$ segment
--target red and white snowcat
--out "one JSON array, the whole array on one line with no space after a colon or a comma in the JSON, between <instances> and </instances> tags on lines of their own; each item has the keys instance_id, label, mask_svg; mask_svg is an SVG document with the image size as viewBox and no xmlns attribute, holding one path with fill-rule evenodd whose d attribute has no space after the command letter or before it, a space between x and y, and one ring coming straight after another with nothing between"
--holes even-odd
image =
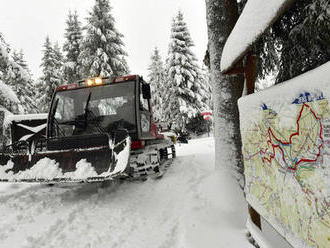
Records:
<instances>
[{"instance_id":1,"label":"red and white snowcat","mask_svg":"<svg viewBox=\"0 0 330 248\"><path fill-rule=\"evenodd\" d=\"M57 183L58 182L89 182L111 180L117 178L144 178L152 174L160 176L170 164L175 155L175 149L173 141L158 133L157 128L153 120L150 87L140 76L132 75L112 78L93 78L73 84L59 86L54 93L48 115L45 138L40 138L40 134L33 140L33 134L29 136L29 141L23 140L17 140L4 148L0 155L0 181Z\"/></svg>"}]
</instances>

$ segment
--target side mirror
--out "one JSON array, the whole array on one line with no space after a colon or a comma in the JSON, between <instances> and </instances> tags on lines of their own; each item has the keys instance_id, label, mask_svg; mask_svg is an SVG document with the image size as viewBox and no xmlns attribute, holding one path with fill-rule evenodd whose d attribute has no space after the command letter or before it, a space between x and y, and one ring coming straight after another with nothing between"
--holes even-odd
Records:
<instances>
[{"instance_id":1,"label":"side mirror","mask_svg":"<svg viewBox=\"0 0 330 248\"><path fill-rule=\"evenodd\" d=\"M142 90L143 98L146 99L151 99L151 92L150 85L148 84L142 84Z\"/></svg>"}]
</instances>

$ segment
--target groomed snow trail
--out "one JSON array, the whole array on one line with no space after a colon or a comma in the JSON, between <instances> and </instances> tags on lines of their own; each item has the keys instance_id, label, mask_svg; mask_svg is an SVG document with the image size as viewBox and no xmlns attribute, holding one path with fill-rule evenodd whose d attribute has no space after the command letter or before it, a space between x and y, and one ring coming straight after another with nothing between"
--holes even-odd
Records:
<instances>
[{"instance_id":1,"label":"groomed snow trail","mask_svg":"<svg viewBox=\"0 0 330 248\"><path fill-rule=\"evenodd\" d=\"M7 248L70 247L89 248L107 247L116 248L186 248L214 248L239 248L252 247L245 237L245 225L247 208L240 190L234 186L229 186L225 176L214 172L214 143L212 138L203 138L190 141L188 145L177 146L177 158L162 179L150 179L144 182L118 182L102 189L99 184L76 185L61 187L57 186L51 187L44 185L14 184L4 183L0 184L0 248Z\"/></svg>"}]
</instances>

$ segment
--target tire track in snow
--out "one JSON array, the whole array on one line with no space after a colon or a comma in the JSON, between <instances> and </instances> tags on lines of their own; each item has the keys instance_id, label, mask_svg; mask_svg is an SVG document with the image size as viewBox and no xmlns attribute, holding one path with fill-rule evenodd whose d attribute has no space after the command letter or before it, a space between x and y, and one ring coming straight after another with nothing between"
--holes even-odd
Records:
<instances>
[{"instance_id":1,"label":"tire track in snow","mask_svg":"<svg viewBox=\"0 0 330 248\"><path fill-rule=\"evenodd\" d=\"M86 205L78 207L67 217L65 216L59 221L50 226L47 231L38 235L38 237L30 238L27 248L38 247L55 247L102 247L111 245L111 247L163 247L163 243L169 243L173 244L175 240L173 232L177 232L178 221L174 221L170 218L171 211L163 211L163 207L159 207L157 203L154 199L147 199L145 194L146 192L152 194L154 183L158 183L158 181L150 181L143 183L124 183L118 190L109 189L101 190L97 195L93 195ZM154 233L156 228L160 230L159 237L155 239L155 242L148 241L150 233ZM154 211L147 210L150 204L154 204ZM169 203L163 201L163 205ZM150 246L144 244L150 242ZM85 235L84 239L80 238Z\"/></svg>"},{"instance_id":2,"label":"tire track in snow","mask_svg":"<svg viewBox=\"0 0 330 248\"><path fill-rule=\"evenodd\" d=\"M27 189L25 192L20 192L16 198L12 197L5 204L0 206L0 212L5 213L4 218L0 218L0 232L4 235L0 236L1 247L22 247L27 241L32 240L33 235L44 232L44 229L57 223L62 219L68 218L71 213L79 210L79 208L83 208L86 203L85 199L89 199L95 192L95 186L87 185L84 187L79 187L75 189L69 188L50 188L46 186L39 186L32 191ZM17 237L21 237L18 243L17 241ZM85 190L85 195L80 193L84 193Z\"/></svg>"},{"instance_id":3,"label":"tire track in snow","mask_svg":"<svg viewBox=\"0 0 330 248\"><path fill-rule=\"evenodd\" d=\"M0 206L1 212L7 211L9 213L0 224L10 230L7 237L0 237L0 240L4 247L12 247L18 234L24 242L13 246L26 248L39 247L103 247L111 244L111 247L164 247L169 246L176 247L181 241L180 235L182 231L180 216L186 207L182 198L186 195L193 186L195 179L186 176L188 170L194 174L193 178L198 178L199 172L187 166L184 162L185 158L180 157L161 180L149 180L143 183L135 182L128 182L114 188L98 189L92 186L69 188L38 186L34 186L16 193L0 197L5 204ZM174 195L168 194L175 191Z\"/></svg>"},{"instance_id":4,"label":"tire track in snow","mask_svg":"<svg viewBox=\"0 0 330 248\"><path fill-rule=\"evenodd\" d=\"M13 247L18 248L31 248L70 247L97 248L102 247L121 248L144 247L142 248L196 247L189 238L196 238L197 234L204 226L213 225L213 217L221 218L214 207L218 206L212 202L218 195L208 195L203 191L215 184L205 184L207 177L212 174L214 157L212 153L207 153L205 149L213 148L208 143L201 140L202 145L192 146L193 151L186 149L181 154L178 148L178 157L162 179L157 180L151 179L144 182L124 182L119 185L112 185L107 188L100 188L96 185L84 185L65 188L59 187L48 188L43 186L39 186L9 194L0 196L0 213L6 213L6 216L0 216L0 228L6 225L0 232L0 243L1 248ZM1 237L2 230L6 230L7 236ZM213 211L213 215L207 216L209 210ZM204 151L200 152L202 146Z\"/></svg>"},{"instance_id":5,"label":"tire track in snow","mask_svg":"<svg viewBox=\"0 0 330 248\"><path fill-rule=\"evenodd\" d=\"M43 232L41 232L33 237L29 237L29 243L24 247L89 247L93 247L94 239L98 244L101 240L103 238L97 235L93 237L90 233L93 233L93 222L90 218L91 216L99 221L97 224L97 231L104 230L104 220L106 217L104 209L101 212L98 206L100 203L100 196L105 197L103 189L97 189L97 191L77 204L74 204L74 208L64 214L55 222L51 225ZM115 184L114 188L107 189L108 194L107 196L111 197L111 193L115 191L117 186ZM97 218L99 213L102 214L101 218ZM84 236L82 245L80 241ZM75 199L71 199L72 203L76 200Z\"/></svg>"},{"instance_id":6,"label":"tire track in snow","mask_svg":"<svg viewBox=\"0 0 330 248\"><path fill-rule=\"evenodd\" d=\"M18 192L17 194L11 194L4 197L1 197L0 212L3 215L0 215L0 232L1 234L0 239L1 243L4 243L4 239L8 237L8 235L13 236L19 227L30 222L33 222L35 217L42 212L47 206L47 202L44 200L38 200L34 192L42 192L42 186L33 186ZM39 202L36 206L36 201Z\"/></svg>"},{"instance_id":7,"label":"tire track in snow","mask_svg":"<svg viewBox=\"0 0 330 248\"><path fill-rule=\"evenodd\" d=\"M180 216L184 206L181 198L185 193L187 187L177 187L178 178L182 174L170 171L165 176L166 180L149 180L145 182L129 182L121 184L120 187L102 189L77 206L69 213L63 216L51 225L43 232L28 238L26 248L39 247L102 247L107 246L124 248L129 247L161 247L176 246L180 239L179 235L180 231ZM172 194L165 194L177 189L177 194L174 199ZM184 164L179 161L174 165L180 167ZM187 185L186 180L182 180L181 185Z\"/></svg>"}]
</instances>

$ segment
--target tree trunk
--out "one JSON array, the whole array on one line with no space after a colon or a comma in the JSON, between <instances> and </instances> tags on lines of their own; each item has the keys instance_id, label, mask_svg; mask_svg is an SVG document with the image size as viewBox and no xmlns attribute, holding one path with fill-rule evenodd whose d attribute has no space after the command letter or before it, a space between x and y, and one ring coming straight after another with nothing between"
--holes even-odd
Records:
<instances>
[{"instance_id":1,"label":"tree trunk","mask_svg":"<svg viewBox=\"0 0 330 248\"><path fill-rule=\"evenodd\" d=\"M5 115L4 111L1 111L0 109L0 153L3 147L4 141L5 143L4 132L4 121Z\"/></svg>"},{"instance_id":2,"label":"tree trunk","mask_svg":"<svg viewBox=\"0 0 330 248\"><path fill-rule=\"evenodd\" d=\"M216 168L221 169L227 169L234 168L239 174L239 179L243 179L243 169L240 132L239 125L239 116L237 102L238 98L242 96L244 84L244 76L229 76L223 75L220 71L220 64L222 52L226 41L238 18L238 8L236 0L206 0L206 5L208 33L208 47L210 58L211 79L213 87L214 114L215 120L215 142Z\"/></svg>"}]
</instances>

